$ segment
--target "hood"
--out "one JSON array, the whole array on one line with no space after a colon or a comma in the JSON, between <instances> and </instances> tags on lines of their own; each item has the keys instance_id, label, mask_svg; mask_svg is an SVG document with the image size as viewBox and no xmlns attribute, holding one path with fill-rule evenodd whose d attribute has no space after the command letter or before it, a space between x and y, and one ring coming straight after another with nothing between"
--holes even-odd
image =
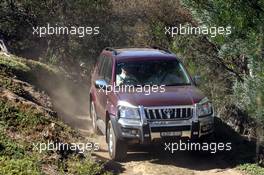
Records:
<instances>
[{"instance_id":1,"label":"hood","mask_svg":"<svg viewBox=\"0 0 264 175\"><path fill-rule=\"evenodd\" d=\"M165 92L157 92L153 93L153 92L148 95L147 94L149 93L138 92L128 93L130 92L125 93L123 92L117 93L117 95L118 99L122 101L126 101L133 105L138 106L138 105L149 106L160 106L187 105L191 105L195 103L197 103L205 97L195 86L169 86L165 87Z\"/></svg>"}]
</instances>

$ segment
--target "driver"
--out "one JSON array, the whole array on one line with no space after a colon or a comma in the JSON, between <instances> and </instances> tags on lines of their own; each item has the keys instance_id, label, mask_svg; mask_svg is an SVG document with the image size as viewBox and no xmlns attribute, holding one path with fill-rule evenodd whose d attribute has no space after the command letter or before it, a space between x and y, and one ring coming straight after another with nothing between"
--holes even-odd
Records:
<instances>
[{"instance_id":1,"label":"driver","mask_svg":"<svg viewBox=\"0 0 264 175\"><path fill-rule=\"evenodd\" d=\"M127 84L135 84L137 82L137 78L133 75L132 75L131 71L132 73L131 67L130 67L126 65L124 65L123 67L122 65L121 72L120 74L117 74L116 80L116 84L117 86Z\"/></svg>"}]
</instances>

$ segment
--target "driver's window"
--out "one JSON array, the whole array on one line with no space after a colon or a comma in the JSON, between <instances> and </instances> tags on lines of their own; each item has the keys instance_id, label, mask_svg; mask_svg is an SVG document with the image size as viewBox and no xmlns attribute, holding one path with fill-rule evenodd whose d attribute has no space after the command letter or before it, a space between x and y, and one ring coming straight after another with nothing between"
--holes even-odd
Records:
<instances>
[{"instance_id":1,"label":"driver's window","mask_svg":"<svg viewBox=\"0 0 264 175\"><path fill-rule=\"evenodd\" d=\"M117 86L122 85L136 85L138 82L136 75L135 77L135 72L137 67L135 65L127 63L121 63L117 64L116 80L116 84Z\"/></svg>"}]
</instances>

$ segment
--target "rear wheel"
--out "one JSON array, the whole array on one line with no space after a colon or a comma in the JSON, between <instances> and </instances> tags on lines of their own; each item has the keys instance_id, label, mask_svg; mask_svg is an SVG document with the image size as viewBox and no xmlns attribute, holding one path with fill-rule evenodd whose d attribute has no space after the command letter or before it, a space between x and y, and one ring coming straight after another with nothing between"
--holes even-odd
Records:
<instances>
[{"instance_id":1,"label":"rear wheel","mask_svg":"<svg viewBox=\"0 0 264 175\"><path fill-rule=\"evenodd\" d=\"M110 156L112 160L119 161L124 161L126 159L127 155L127 144L123 141L118 139L115 134L112 124L111 120L109 120L107 130L107 135L108 151Z\"/></svg>"},{"instance_id":2,"label":"rear wheel","mask_svg":"<svg viewBox=\"0 0 264 175\"><path fill-rule=\"evenodd\" d=\"M93 101L91 101L90 106L90 116L92 120L92 127L95 134L99 134L99 130L96 123L97 119L97 115L95 110L95 106Z\"/></svg>"}]
</instances>

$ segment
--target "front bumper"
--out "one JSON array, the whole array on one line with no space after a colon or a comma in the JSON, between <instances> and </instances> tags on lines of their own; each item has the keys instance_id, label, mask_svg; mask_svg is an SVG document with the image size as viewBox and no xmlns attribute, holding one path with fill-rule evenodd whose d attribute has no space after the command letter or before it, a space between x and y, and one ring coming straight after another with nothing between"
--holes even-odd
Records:
<instances>
[{"instance_id":1,"label":"front bumper","mask_svg":"<svg viewBox=\"0 0 264 175\"><path fill-rule=\"evenodd\" d=\"M124 140L135 143L143 143L141 144L149 143L154 140L163 138L168 137L173 137L193 139L199 138L203 136L211 134L214 130L214 119L213 114L202 118L193 117L187 120L155 120L157 121L149 120L144 119L144 110L141 110L141 116L143 116L141 120L137 120L127 119L122 118L118 119L115 116L115 128L118 139ZM168 134L164 136L163 133Z\"/></svg>"}]
</instances>

